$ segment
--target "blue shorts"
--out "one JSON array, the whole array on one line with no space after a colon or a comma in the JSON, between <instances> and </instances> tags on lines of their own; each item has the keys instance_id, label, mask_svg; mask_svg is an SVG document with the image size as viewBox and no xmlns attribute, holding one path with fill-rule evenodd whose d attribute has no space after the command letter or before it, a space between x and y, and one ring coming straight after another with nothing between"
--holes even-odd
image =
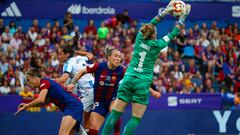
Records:
<instances>
[{"instance_id":1,"label":"blue shorts","mask_svg":"<svg viewBox=\"0 0 240 135\"><path fill-rule=\"evenodd\" d=\"M95 112L101 115L105 118L109 112L110 105L113 100L108 100L110 101L98 102L94 102L93 109L92 107L92 112Z\"/></svg>"},{"instance_id":2,"label":"blue shorts","mask_svg":"<svg viewBox=\"0 0 240 135\"><path fill-rule=\"evenodd\" d=\"M83 106L81 102L77 103L76 103L68 105L65 107L63 112L64 114L64 116L72 116L77 122L74 128L76 129L79 128L82 121L83 111Z\"/></svg>"}]
</instances>

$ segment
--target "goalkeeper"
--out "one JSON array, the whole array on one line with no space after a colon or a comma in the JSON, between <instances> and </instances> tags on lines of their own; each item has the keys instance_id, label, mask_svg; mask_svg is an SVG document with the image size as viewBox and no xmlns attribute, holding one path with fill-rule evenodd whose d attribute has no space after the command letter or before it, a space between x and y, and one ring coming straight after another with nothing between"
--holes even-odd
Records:
<instances>
[{"instance_id":1,"label":"goalkeeper","mask_svg":"<svg viewBox=\"0 0 240 135\"><path fill-rule=\"evenodd\" d=\"M152 81L153 69L155 62L158 57L160 51L168 45L170 41L178 35L181 27L183 24L190 11L191 6L189 5L185 8L182 15L177 22L175 28L168 34L161 39L156 39L157 34L156 31L156 26L159 21L166 15L172 12L173 8L172 4L174 0L172 0L164 10L147 24L144 24L140 29L138 33L134 47L134 51L132 59L130 64L126 72L121 85L120 86L117 94L117 98L111 113L107 119L103 129L102 135L109 135L111 132L115 123L119 118L124 111L128 103L132 102L132 116L124 128L123 135L132 135L135 129L138 125L147 107L149 98L149 88Z\"/></svg>"}]
</instances>

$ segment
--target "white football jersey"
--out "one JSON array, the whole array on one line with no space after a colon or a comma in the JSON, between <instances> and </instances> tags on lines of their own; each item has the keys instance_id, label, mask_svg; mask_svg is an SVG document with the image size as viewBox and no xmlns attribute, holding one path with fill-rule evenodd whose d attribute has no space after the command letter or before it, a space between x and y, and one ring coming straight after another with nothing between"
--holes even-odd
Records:
<instances>
[{"instance_id":1,"label":"white football jersey","mask_svg":"<svg viewBox=\"0 0 240 135\"><path fill-rule=\"evenodd\" d=\"M88 57L84 56L81 56L77 55L79 56L75 56L71 58L70 58L64 63L63 70L64 73L69 73L70 77L71 80L80 70L81 70L85 68L86 68L87 64ZM84 75L79 79L77 83L78 83L78 90L82 91L80 92L86 92L81 90L92 88L93 88L94 80L94 78L92 74L86 74Z\"/></svg>"}]
</instances>

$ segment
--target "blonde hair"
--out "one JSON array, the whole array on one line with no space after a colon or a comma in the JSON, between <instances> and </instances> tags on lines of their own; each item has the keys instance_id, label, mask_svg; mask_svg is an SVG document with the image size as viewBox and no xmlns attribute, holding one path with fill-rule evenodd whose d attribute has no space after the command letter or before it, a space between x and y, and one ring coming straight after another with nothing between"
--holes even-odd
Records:
<instances>
[{"instance_id":1,"label":"blonde hair","mask_svg":"<svg viewBox=\"0 0 240 135\"><path fill-rule=\"evenodd\" d=\"M153 38L153 34L155 34L155 25L151 24L144 24L142 27L141 25L140 32L142 32L143 36L145 40L148 40Z\"/></svg>"},{"instance_id":2,"label":"blonde hair","mask_svg":"<svg viewBox=\"0 0 240 135\"><path fill-rule=\"evenodd\" d=\"M32 68L28 70L25 74L27 76L33 76L41 78L41 75L39 69L35 68Z\"/></svg>"}]
</instances>

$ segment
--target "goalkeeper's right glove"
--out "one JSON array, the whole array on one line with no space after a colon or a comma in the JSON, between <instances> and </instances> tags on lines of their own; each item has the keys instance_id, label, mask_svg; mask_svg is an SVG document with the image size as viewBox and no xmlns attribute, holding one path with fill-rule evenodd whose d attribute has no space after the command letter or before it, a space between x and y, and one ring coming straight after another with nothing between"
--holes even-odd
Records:
<instances>
[{"instance_id":1,"label":"goalkeeper's right glove","mask_svg":"<svg viewBox=\"0 0 240 135\"><path fill-rule=\"evenodd\" d=\"M170 2L166 7L159 15L162 19L164 17L172 11L173 11L173 8L172 3L176 0L171 0Z\"/></svg>"}]
</instances>

